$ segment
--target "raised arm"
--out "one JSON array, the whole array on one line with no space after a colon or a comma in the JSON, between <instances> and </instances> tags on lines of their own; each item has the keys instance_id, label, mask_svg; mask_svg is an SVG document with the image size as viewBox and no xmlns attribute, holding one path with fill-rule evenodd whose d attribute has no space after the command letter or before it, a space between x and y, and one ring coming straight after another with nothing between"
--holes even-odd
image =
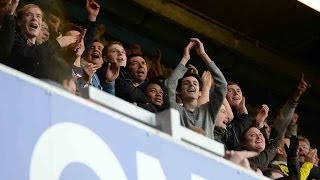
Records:
<instances>
[{"instance_id":1,"label":"raised arm","mask_svg":"<svg viewBox=\"0 0 320 180\"><path fill-rule=\"evenodd\" d=\"M290 136L290 144L288 148L287 144L284 144L286 155L287 153L287 164L289 171L289 176L294 178L296 179L300 179L300 165L297 156L297 152L299 144L298 139L296 136L292 136L291 138Z\"/></svg>"},{"instance_id":2,"label":"raised arm","mask_svg":"<svg viewBox=\"0 0 320 180\"><path fill-rule=\"evenodd\" d=\"M234 114L233 113L230 105L226 98L225 97L223 103L226 109L228 116L228 123L229 123L233 120L234 116Z\"/></svg>"},{"instance_id":3,"label":"raised arm","mask_svg":"<svg viewBox=\"0 0 320 180\"><path fill-rule=\"evenodd\" d=\"M227 93L227 83L225 78L220 70L207 54L205 51L203 44L199 39L195 38L191 38L191 39L195 44L195 49L197 53L206 65L208 69L213 77L215 84L214 89L215 90L210 93L209 97L209 108L211 112L212 116L212 119L215 120L220 108Z\"/></svg>"},{"instance_id":4,"label":"raised arm","mask_svg":"<svg viewBox=\"0 0 320 180\"><path fill-rule=\"evenodd\" d=\"M61 24L61 19L57 16L51 13L50 12L47 23L49 27L49 32L50 34L49 39L57 39L60 35L61 37L61 33L59 32L60 22Z\"/></svg>"},{"instance_id":5,"label":"raised arm","mask_svg":"<svg viewBox=\"0 0 320 180\"><path fill-rule=\"evenodd\" d=\"M204 73L203 71L202 77L203 85L201 89L201 95L198 100L198 106L199 106L208 102L209 100L209 96L212 83L213 80L211 75L209 71L205 71Z\"/></svg>"},{"instance_id":6,"label":"raised arm","mask_svg":"<svg viewBox=\"0 0 320 180\"><path fill-rule=\"evenodd\" d=\"M180 79L184 75L187 70L187 68L185 67L187 63L190 59L190 50L193 48L194 44L191 40L186 47L185 47L183 56L180 62L174 70L169 78L167 79L166 84L166 85L168 89L168 95L169 101L171 106L176 106L176 90L179 78Z\"/></svg>"},{"instance_id":7,"label":"raised arm","mask_svg":"<svg viewBox=\"0 0 320 180\"><path fill-rule=\"evenodd\" d=\"M256 122L255 121L255 126L259 129L260 129L264 126L264 122L268 116L269 108L266 104L263 104L255 118Z\"/></svg>"},{"instance_id":8,"label":"raised arm","mask_svg":"<svg viewBox=\"0 0 320 180\"><path fill-rule=\"evenodd\" d=\"M94 0L86 0L86 8L88 15L88 21L86 27L87 31L86 35L84 39L85 47L85 54L90 49L93 43L95 35L98 29L98 25L96 22L97 17L100 11L100 5Z\"/></svg>"},{"instance_id":9,"label":"raised arm","mask_svg":"<svg viewBox=\"0 0 320 180\"><path fill-rule=\"evenodd\" d=\"M105 83L103 87L103 89L104 91L109 93L115 95L115 81L117 77L118 79L119 74L120 66L117 61L113 61L115 62L108 63L106 72L105 77Z\"/></svg>"},{"instance_id":10,"label":"raised arm","mask_svg":"<svg viewBox=\"0 0 320 180\"><path fill-rule=\"evenodd\" d=\"M15 24L14 13L19 3L19 0L12 0L8 2L4 8L5 8L5 15L4 20L2 26L2 28L0 28L0 62L1 62L8 57L11 52L12 47L14 42L14 38Z\"/></svg>"},{"instance_id":11,"label":"raised arm","mask_svg":"<svg viewBox=\"0 0 320 180\"><path fill-rule=\"evenodd\" d=\"M279 136L281 139L284 135L286 129L290 123L294 112L298 104L300 98L302 94L306 91L309 86L307 82L304 79L304 75L302 74L300 81L300 82L297 88L294 92L292 97L288 100L282 108L281 107L280 113L275 120L272 126L279 132Z\"/></svg>"},{"instance_id":12,"label":"raised arm","mask_svg":"<svg viewBox=\"0 0 320 180\"><path fill-rule=\"evenodd\" d=\"M269 164L274 158L276 154L277 149L273 146L268 146L268 147L258 155L253 157L249 158L250 167L255 170L258 169L256 168L262 169L266 168Z\"/></svg>"}]
</instances>

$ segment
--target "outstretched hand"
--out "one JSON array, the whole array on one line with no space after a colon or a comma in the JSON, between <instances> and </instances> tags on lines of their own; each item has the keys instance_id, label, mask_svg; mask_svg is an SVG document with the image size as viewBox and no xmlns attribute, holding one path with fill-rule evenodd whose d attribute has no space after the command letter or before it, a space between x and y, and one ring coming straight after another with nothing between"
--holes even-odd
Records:
<instances>
[{"instance_id":1,"label":"outstretched hand","mask_svg":"<svg viewBox=\"0 0 320 180\"><path fill-rule=\"evenodd\" d=\"M188 65L186 66L190 72L197 74L198 74L198 72L197 68L193 65L189 63L190 64L186 64Z\"/></svg>"},{"instance_id":2,"label":"outstretched hand","mask_svg":"<svg viewBox=\"0 0 320 180\"><path fill-rule=\"evenodd\" d=\"M88 13L88 20L94 22L95 22L100 10L100 5L94 0L86 0L86 9Z\"/></svg>"},{"instance_id":3,"label":"outstretched hand","mask_svg":"<svg viewBox=\"0 0 320 180\"><path fill-rule=\"evenodd\" d=\"M98 66L94 64L90 63L88 63L84 68L84 73L83 77L86 82L89 82L91 78L98 68Z\"/></svg>"},{"instance_id":4,"label":"outstretched hand","mask_svg":"<svg viewBox=\"0 0 320 180\"><path fill-rule=\"evenodd\" d=\"M108 63L107 67L106 76L106 81L111 82L115 81L115 79L119 76L120 66L118 62L117 61L113 61L115 62Z\"/></svg>"},{"instance_id":5,"label":"outstretched hand","mask_svg":"<svg viewBox=\"0 0 320 180\"><path fill-rule=\"evenodd\" d=\"M191 42L195 43L194 44L195 49L197 54L200 56L202 56L206 54L205 50L204 49L203 43L197 38L191 38Z\"/></svg>"},{"instance_id":6,"label":"outstretched hand","mask_svg":"<svg viewBox=\"0 0 320 180\"><path fill-rule=\"evenodd\" d=\"M76 36L63 36L59 37L56 39L58 42L61 48L67 47L68 46L72 44L77 42L78 41L78 37Z\"/></svg>"},{"instance_id":7,"label":"outstretched hand","mask_svg":"<svg viewBox=\"0 0 320 180\"><path fill-rule=\"evenodd\" d=\"M314 149L310 149L310 151L306 154L305 158L305 162L310 162L314 164L316 162L317 154L317 150L315 147Z\"/></svg>"},{"instance_id":8,"label":"outstretched hand","mask_svg":"<svg viewBox=\"0 0 320 180\"><path fill-rule=\"evenodd\" d=\"M256 122L260 129L261 127L262 125L263 127L263 123L266 119L268 115L269 109L269 107L265 104L264 103L256 116Z\"/></svg>"},{"instance_id":9,"label":"outstretched hand","mask_svg":"<svg viewBox=\"0 0 320 180\"><path fill-rule=\"evenodd\" d=\"M203 87L209 89L211 88L213 81L213 79L211 73L208 71L204 71L202 75L202 77Z\"/></svg>"},{"instance_id":10,"label":"outstretched hand","mask_svg":"<svg viewBox=\"0 0 320 180\"><path fill-rule=\"evenodd\" d=\"M85 28L78 36L77 43L76 41L77 45L76 48L73 50L77 52L81 47L82 43L84 40L85 35L87 30Z\"/></svg>"},{"instance_id":11,"label":"outstretched hand","mask_svg":"<svg viewBox=\"0 0 320 180\"><path fill-rule=\"evenodd\" d=\"M184 48L183 59L188 60L186 61L190 60L190 51L194 46L195 45L193 41L190 41L186 47Z\"/></svg>"},{"instance_id":12,"label":"outstretched hand","mask_svg":"<svg viewBox=\"0 0 320 180\"><path fill-rule=\"evenodd\" d=\"M194 48L199 57L208 65L212 61L208 55L206 54L203 43L197 38L190 38L190 41L186 47L185 46L183 57L181 63L185 65L190 58L190 51L193 47Z\"/></svg>"},{"instance_id":13,"label":"outstretched hand","mask_svg":"<svg viewBox=\"0 0 320 180\"><path fill-rule=\"evenodd\" d=\"M238 110L240 114L248 114L248 112L246 106L245 98L243 95L241 102L239 103Z\"/></svg>"},{"instance_id":14,"label":"outstretched hand","mask_svg":"<svg viewBox=\"0 0 320 180\"><path fill-rule=\"evenodd\" d=\"M307 89L307 88L311 87L311 84L309 84L305 81L304 76L304 74L302 73L299 84L294 94L293 99L294 101L298 101L300 97Z\"/></svg>"}]
</instances>

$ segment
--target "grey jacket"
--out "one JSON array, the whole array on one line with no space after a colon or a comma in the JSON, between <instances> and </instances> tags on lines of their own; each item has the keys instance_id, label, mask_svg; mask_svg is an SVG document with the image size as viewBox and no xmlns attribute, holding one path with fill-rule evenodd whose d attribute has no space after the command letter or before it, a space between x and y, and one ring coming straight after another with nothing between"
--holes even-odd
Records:
<instances>
[{"instance_id":1,"label":"grey jacket","mask_svg":"<svg viewBox=\"0 0 320 180\"><path fill-rule=\"evenodd\" d=\"M182 106L176 103L176 89L179 79L182 78L187 69L184 65L180 64L177 66L169 78L166 82L166 86L168 87L168 94L169 98L170 106L178 110L180 114L181 125L187 127L190 125L194 124L194 126L201 128L205 131L207 137L214 139L214 122L225 97L227 92L227 83L222 73L219 69L214 62L210 62L207 68L213 76L215 84L214 91L211 91L210 94L209 102L198 107L192 112L186 109Z\"/></svg>"}]
</instances>

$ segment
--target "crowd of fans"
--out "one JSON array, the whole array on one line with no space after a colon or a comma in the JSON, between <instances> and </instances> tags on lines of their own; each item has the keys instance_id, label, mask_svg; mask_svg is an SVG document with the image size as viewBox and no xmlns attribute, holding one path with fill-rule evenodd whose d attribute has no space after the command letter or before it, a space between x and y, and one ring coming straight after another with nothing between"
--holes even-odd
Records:
<instances>
[{"instance_id":1,"label":"crowd of fans","mask_svg":"<svg viewBox=\"0 0 320 180\"><path fill-rule=\"evenodd\" d=\"M20 0L1 0L0 7L0 62L6 65L68 91L80 97L85 89L91 86L116 96L147 110L155 113L171 107L179 111L181 125L194 131L224 144L226 151L225 158L244 167L274 179L320 179L319 160L317 154L317 149L311 147L308 139L297 134L297 126L298 115L294 112L303 93L310 87L302 75L297 87L278 113L272 124L268 124L267 119L270 107L263 103L256 114L249 114L240 85L235 82L227 81L215 62L207 54L203 43L197 38L190 38L189 43L185 46L181 61L175 68L169 76L164 76L160 49L155 57L151 57L144 55L141 47L137 44L133 44L126 48L118 41L107 41L101 37L101 26L96 21L101 6L94 0L86 0L87 24L79 25L70 23L63 32L59 32L61 20L53 14L47 14L36 4L25 4L16 11ZM196 68L189 63L191 51L195 51L207 68L201 76Z\"/></svg>"}]
</instances>

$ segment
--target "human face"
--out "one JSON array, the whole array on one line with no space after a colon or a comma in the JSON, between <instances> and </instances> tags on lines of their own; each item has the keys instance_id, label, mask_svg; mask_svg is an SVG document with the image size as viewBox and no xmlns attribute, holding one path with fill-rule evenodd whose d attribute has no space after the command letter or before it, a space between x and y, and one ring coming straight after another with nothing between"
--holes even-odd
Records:
<instances>
[{"instance_id":1,"label":"human face","mask_svg":"<svg viewBox=\"0 0 320 180\"><path fill-rule=\"evenodd\" d=\"M128 60L128 64L129 72L133 78L135 82L140 84L141 83L145 81L147 76L148 71L147 70L147 65L144 59L140 56L137 56L133 57Z\"/></svg>"},{"instance_id":2,"label":"human face","mask_svg":"<svg viewBox=\"0 0 320 180\"><path fill-rule=\"evenodd\" d=\"M108 48L106 56L106 60L109 62L112 62L117 61L120 66L125 67L127 62L126 52L122 46L118 44L114 44L112 45Z\"/></svg>"},{"instance_id":3,"label":"human face","mask_svg":"<svg viewBox=\"0 0 320 180\"><path fill-rule=\"evenodd\" d=\"M145 93L149 101L150 102L156 106L158 107L162 106L163 102L163 91L161 87L157 84L151 83L153 84L149 84L146 89L146 93Z\"/></svg>"},{"instance_id":4,"label":"human face","mask_svg":"<svg viewBox=\"0 0 320 180\"><path fill-rule=\"evenodd\" d=\"M228 116L227 111L224 105L222 104L218 113L215 123L216 126L221 127L225 129L226 129L228 121Z\"/></svg>"},{"instance_id":5,"label":"human face","mask_svg":"<svg viewBox=\"0 0 320 180\"><path fill-rule=\"evenodd\" d=\"M47 24L44 20L42 23L41 30L39 36L37 36L36 41L38 44L42 44L42 43L47 41L49 38L50 33L49 35L49 29Z\"/></svg>"},{"instance_id":6,"label":"human face","mask_svg":"<svg viewBox=\"0 0 320 180\"><path fill-rule=\"evenodd\" d=\"M238 107L241 101L242 101L242 96L243 98L241 88L237 85L228 85L227 89L228 89L226 97L231 107Z\"/></svg>"},{"instance_id":7,"label":"human face","mask_svg":"<svg viewBox=\"0 0 320 180\"><path fill-rule=\"evenodd\" d=\"M198 99L201 95L200 89L199 82L195 77L191 76L184 77L181 83L181 90L178 92L183 102L189 101L192 100Z\"/></svg>"},{"instance_id":8,"label":"human face","mask_svg":"<svg viewBox=\"0 0 320 180\"><path fill-rule=\"evenodd\" d=\"M260 153L265 149L265 139L263 135L260 131L260 130L254 127L251 127L245 134L245 139L244 146L246 150L253 151Z\"/></svg>"},{"instance_id":9,"label":"human face","mask_svg":"<svg viewBox=\"0 0 320 180\"><path fill-rule=\"evenodd\" d=\"M309 145L304 141L299 140L298 154L298 158L300 162L304 162L305 158L305 157L308 153L310 150L310 145Z\"/></svg>"},{"instance_id":10,"label":"human face","mask_svg":"<svg viewBox=\"0 0 320 180\"><path fill-rule=\"evenodd\" d=\"M33 7L32 7L25 10L21 18L18 22L18 26L20 27L22 33L26 38L31 39L32 39L32 43L35 43L36 37L39 36L41 30L42 22L42 12L39 8Z\"/></svg>"},{"instance_id":11,"label":"human face","mask_svg":"<svg viewBox=\"0 0 320 180\"><path fill-rule=\"evenodd\" d=\"M104 47L104 45L102 43L98 42L93 42L92 46L91 47L88 52L88 55L86 60L88 61L86 62L92 63L99 66L100 68L103 63L102 55L102 51Z\"/></svg>"}]
</instances>

